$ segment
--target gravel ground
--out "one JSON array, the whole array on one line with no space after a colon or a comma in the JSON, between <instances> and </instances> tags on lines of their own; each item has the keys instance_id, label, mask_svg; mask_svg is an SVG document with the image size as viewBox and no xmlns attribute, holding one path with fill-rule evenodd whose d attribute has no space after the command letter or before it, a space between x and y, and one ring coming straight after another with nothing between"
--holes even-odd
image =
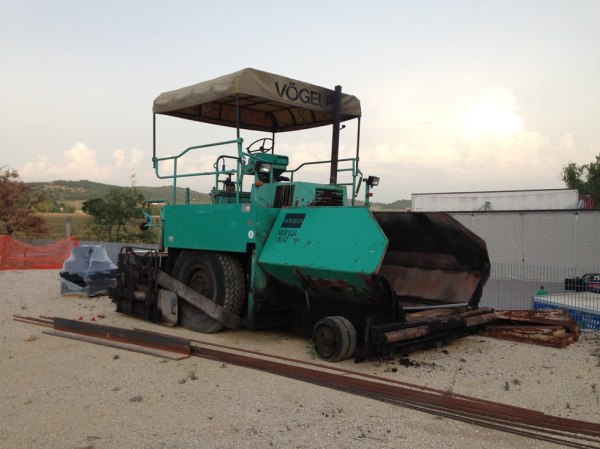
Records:
<instances>
[{"instance_id":1,"label":"gravel ground","mask_svg":"<svg viewBox=\"0 0 600 449\"><path fill-rule=\"evenodd\" d=\"M47 448L67 449L140 448L420 448L552 448L558 446L430 415L264 373L193 357L178 362L46 335L43 328L11 320L14 314L33 316L45 315L87 320L101 312L102 324L150 329L315 362L306 339L278 332L229 331L207 336L192 333L180 328L170 329L117 314L108 297L86 298L59 295L58 271L52 270L0 271L0 449ZM596 332L584 332L579 342L562 350L473 336L464 338L442 348L411 353L409 367L398 361L342 362L341 367L541 411L549 414L600 423L600 335Z\"/></svg>"}]
</instances>

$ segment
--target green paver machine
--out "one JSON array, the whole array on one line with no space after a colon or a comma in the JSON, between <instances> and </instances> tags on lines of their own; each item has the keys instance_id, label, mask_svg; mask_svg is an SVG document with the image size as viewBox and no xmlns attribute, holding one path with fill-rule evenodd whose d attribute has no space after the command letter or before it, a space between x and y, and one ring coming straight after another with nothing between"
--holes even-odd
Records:
<instances>
[{"instance_id":1,"label":"green paver machine","mask_svg":"<svg viewBox=\"0 0 600 449\"><path fill-rule=\"evenodd\" d=\"M312 338L317 353L326 360L336 361L355 356L359 358L390 352L400 347L410 348L469 333L495 318L493 311L477 307L490 271L486 243L445 213L376 212L369 209L369 198L380 179L363 175L359 168L360 102L356 97L342 93L339 85L332 90L247 67L239 72L159 95L154 102L154 166L157 177L173 181L173 201L161 207L159 224L147 212L143 228L160 227L160 248L154 252L124 246L119 257L117 283L110 293L120 312L208 333L227 328L245 327L251 330L285 325ZM156 118L159 114L234 128L237 136L232 140L188 147L176 156L158 157L156 146ZM328 160L306 162L290 169L288 156L278 153L274 139L283 133L328 125L332 127L332 150ZM182 204L177 204L176 190L178 181L191 176L213 176L212 204L191 204L188 195ZM185 156L214 147L224 148L216 159L212 171L182 174L177 170ZM355 157L338 158L341 122L358 120ZM297 178L314 166L329 167L329 183L303 182ZM241 135L242 130L266 132L267 136L247 145Z\"/></svg>"}]
</instances>

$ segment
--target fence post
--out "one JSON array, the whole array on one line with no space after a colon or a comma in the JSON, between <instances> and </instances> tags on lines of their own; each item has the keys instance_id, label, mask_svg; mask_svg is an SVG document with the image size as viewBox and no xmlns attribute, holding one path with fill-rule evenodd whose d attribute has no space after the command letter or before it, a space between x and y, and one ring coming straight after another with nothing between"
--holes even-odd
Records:
<instances>
[{"instance_id":1,"label":"fence post","mask_svg":"<svg viewBox=\"0 0 600 449\"><path fill-rule=\"evenodd\" d=\"M71 236L71 217L66 217L65 220L65 236L66 238L70 238Z\"/></svg>"}]
</instances>

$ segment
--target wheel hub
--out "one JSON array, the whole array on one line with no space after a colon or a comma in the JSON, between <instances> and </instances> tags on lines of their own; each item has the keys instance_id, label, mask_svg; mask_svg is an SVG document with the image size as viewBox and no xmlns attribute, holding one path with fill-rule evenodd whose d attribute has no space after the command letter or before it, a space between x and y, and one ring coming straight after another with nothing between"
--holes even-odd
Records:
<instances>
[{"instance_id":1,"label":"wheel hub","mask_svg":"<svg viewBox=\"0 0 600 449\"><path fill-rule=\"evenodd\" d=\"M314 333L314 340L315 348L318 354L325 358L331 357L335 349L336 341L335 335L332 329L328 326L322 325L317 328Z\"/></svg>"}]
</instances>

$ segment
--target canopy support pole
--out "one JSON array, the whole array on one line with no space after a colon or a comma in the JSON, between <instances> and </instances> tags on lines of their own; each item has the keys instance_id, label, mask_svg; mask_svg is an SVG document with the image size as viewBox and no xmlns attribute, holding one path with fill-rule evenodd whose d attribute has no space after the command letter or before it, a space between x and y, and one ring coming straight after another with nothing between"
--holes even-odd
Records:
<instances>
[{"instance_id":1,"label":"canopy support pole","mask_svg":"<svg viewBox=\"0 0 600 449\"><path fill-rule=\"evenodd\" d=\"M356 149L356 158L358 164L359 158L360 140L361 122L361 118L359 115L358 120L357 138Z\"/></svg>"},{"instance_id":2,"label":"canopy support pole","mask_svg":"<svg viewBox=\"0 0 600 449\"><path fill-rule=\"evenodd\" d=\"M333 126L332 142L331 161L330 184L334 185L337 184L338 164L339 142L339 138L341 118L341 85L336 85L334 93L334 103Z\"/></svg>"},{"instance_id":3,"label":"canopy support pole","mask_svg":"<svg viewBox=\"0 0 600 449\"><path fill-rule=\"evenodd\" d=\"M240 137L240 111L239 94L236 94L235 98L236 104L236 131L237 133L236 136L238 140Z\"/></svg>"},{"instance_id":4,"label":"canopy support pole","mask_svg":"<svg viewBox=\"0 0 600 449\"><path fill-rule=\"evenodd\" d=\"M156 114L153 114L153 163L154 165L154 160L156 157Z\"/></svg>"}]
</instances>

